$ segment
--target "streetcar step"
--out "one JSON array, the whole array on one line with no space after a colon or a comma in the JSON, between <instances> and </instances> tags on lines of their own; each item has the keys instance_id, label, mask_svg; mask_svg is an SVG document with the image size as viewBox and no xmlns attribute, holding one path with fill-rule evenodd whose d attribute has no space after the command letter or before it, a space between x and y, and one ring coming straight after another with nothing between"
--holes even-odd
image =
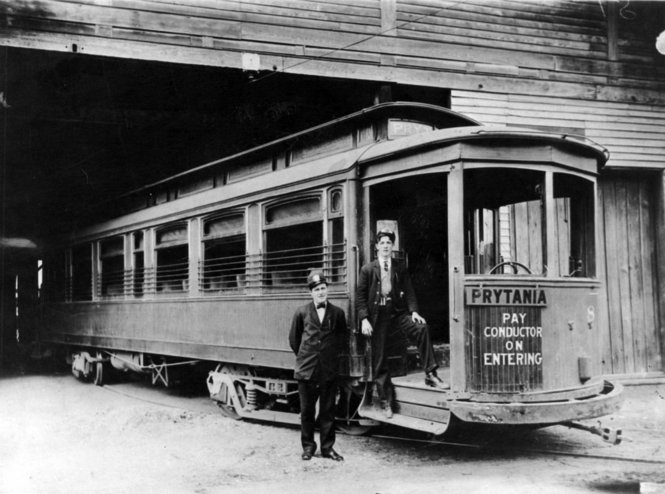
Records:
<instances>
[{"instance_id":1,"label":"streetcar step","mask_svg":"<svg viewBox=\"0 0 665 494\"><path fill-rule=\"evenodd\" d=\"M398 413L394 413L392 417L388 419L383 411L380 407L371 405L363 405L358 410L360 416L378 421L383 423L395 425L401 427L418 430L436 435L442 434L446 431L448 424L409 416Z\"/></svg>"}]
</instances>

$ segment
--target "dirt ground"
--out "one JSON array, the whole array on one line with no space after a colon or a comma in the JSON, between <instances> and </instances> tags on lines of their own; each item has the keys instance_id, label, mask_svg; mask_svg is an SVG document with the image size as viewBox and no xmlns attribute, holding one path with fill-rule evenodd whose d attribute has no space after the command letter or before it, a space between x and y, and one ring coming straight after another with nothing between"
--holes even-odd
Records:
<instances>
[{"instance_id":1,"label":"dirt ground","mask_svg":"<svg viewBox=\"0 0 665 494\"><path fill-rule=\"evenodd\" d=\"M200 494L269 493L421 494L426 493L567 493L590 492L627 493L665 493L665 385L633 386L625 389L626 402L621 412L603 420L604 424L623 429L624 441L615 447L588 433L560 426L531 431L481 431L454 439L470 445L432 443L425 437L386 427L369 436L338 435L336 448L347 460L339 463L316 456L310 463L300 460L299 429L234 420L225 417L202 391L155 388L148 382L137 380L98 387L75 380L70 374L50 372L0 376L0 494L61 493L196 493Z\"/></svg>"}]
</instances>

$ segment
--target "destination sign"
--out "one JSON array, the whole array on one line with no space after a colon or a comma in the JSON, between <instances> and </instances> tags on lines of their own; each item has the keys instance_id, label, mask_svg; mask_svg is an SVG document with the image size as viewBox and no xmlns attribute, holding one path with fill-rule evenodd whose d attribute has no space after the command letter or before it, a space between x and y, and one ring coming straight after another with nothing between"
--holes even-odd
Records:
<instances>
[{"instance_id":1,"label":"destination sign","mask_svg":"<svg viewBox=\"0 0 665 494\"><path fill-rule=\"evenodd\" d=\"M513 305L520 306L547 306L547 297L545 289L535 288L526 288L466 287L465 290L465 300L467 305L484 306L509 306Z\"/></svg>"}]
</instances>

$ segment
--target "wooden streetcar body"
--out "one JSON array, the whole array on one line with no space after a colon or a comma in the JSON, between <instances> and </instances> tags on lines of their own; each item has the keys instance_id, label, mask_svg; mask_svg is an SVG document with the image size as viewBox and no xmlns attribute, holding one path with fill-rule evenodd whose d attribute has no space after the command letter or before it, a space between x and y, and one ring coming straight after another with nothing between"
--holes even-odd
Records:
<instances>
[{"instance_id":1,"label":"wooden streetcar body","mask_svg":"<svg viewBox=\"0 0 665 494\"><path fill-rule=\"evenodd\" d=\"M354 432L387 420L367 403L367 356L354 309L357 272L373 255L373 230L386 222L398 229L397 252L408 260L421 304L436 336L448 340L449 358L440 372L452 386L447 390L428 388L412 374L404 376L403 355L394 376L396 413L391 423L440 435L455 418L470 423L548 425L609 414L620 405L621 388L599 378L597 302L599 283L595 276L596 175L607 158L603 149L584 140L524 130L488 127L445 109L419 103L386 103L158 182L123 198L135 204L132 211L84 229L63 244L60 257L47 258L46 283L51 286L51 300L45 304L41 341L73 348L72 368L77 375L94 375L100 384L104 366L150 373L167 385L169 368L195 361L210 363L207 385L212 396L229 415L297 424L297 388L291 372L295 360L288 346L288 328L296 307L311 301L304 282L308 268L321 268L330 281L330 300L344 309L353 332L347 354L341 356L340 423Z\"/></svg>"}]
</instances>

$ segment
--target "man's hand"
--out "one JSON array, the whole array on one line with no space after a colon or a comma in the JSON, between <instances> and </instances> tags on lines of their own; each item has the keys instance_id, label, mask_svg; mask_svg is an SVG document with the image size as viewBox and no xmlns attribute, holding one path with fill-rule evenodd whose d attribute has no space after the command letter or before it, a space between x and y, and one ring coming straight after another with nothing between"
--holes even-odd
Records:
<instances>
[{"instance_id":1,"label":"man's hand","mask_svg":"<svg viewBox=\"0 0 665 494\"><path fill-rule=\"evenodd\" d=\"M414 311L411 316L413 322L419 324L426 324L426 320L416 312Z\"/></svg>"},{"instance_id":2,"label":"man's hand","mask_svg":"<svg viewBox=\"0 0 665 494\"><path fill-rule=\"evenodd\" d=\"M361 323L361 331L363 335L368 337L372 335L373 329L371 323L367 320L369 319L363 319Z\"/></svg>"}]
</instances>

